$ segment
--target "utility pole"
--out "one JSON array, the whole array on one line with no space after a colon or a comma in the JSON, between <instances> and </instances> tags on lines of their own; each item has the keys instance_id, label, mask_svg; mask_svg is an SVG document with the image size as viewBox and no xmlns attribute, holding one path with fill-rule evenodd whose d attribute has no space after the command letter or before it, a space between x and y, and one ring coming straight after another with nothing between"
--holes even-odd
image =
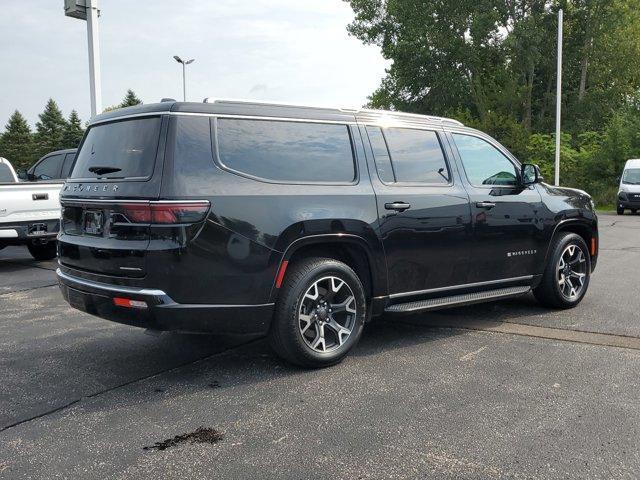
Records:
<instances>
[{"instance_id":1,"label":"utility pole","mask_svg":"<svg viewBox=\"0 0 640 480\"><path fill-rule=\"evenodd\" d=\"M71 17L87 21L88 52L89 64L90 87L91 107L91 117L92 117L102 112L101 80L100 69L100 59L99 36L98 20L100 13L98 6L98 0L65 0L65 15Z\"/></svg>"},{"instance_id":2,"label":"utility pole","mask_svg":"<svg viewBox=\"0 0 640 480\"><path fill-rule=\"evenodd\" d=\"M186 61L182 60L180 56L174 55L173 57L176 61L182 65L183 77L183 101L187 102L186 101L186 65L193 63L195 59L191 59Z\"/></svg>"},{"instance_id":3,"label":"utility pole","mask_svg":"<svg viewBox=\"0 0 640 480\"><path fill-rule=\"evenodd\" d=\"M558 41L557 64L557 82L556 105L556 128L555 163L555 186L560 186L560 162L561 130L561 115L562 93L562 64L563 42L563 11L561 8L558 13Z\"/></svg>"}]
</instances>

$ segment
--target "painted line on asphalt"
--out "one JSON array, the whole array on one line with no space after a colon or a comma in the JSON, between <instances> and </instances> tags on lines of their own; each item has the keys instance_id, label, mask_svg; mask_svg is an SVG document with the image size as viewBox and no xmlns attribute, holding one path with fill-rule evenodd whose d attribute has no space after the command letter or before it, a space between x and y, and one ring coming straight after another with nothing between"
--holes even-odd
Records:
<instances>
[{"instance_id":1,"label":"painted line on asphalt","mask_svg":"<svg viewBox=\"0 0 640 480\"><path fill-rule=\"evenodd\" d=\"M463 320L458 322L445 319L435 319L428 322L421 322L420 325L441 328L447 328L482 331L540 338L603 346L640 350L640 338L631 336L565 329L554 327L543 327L512 322L477 320ZM410 322L402 321L402 323L417 325L417 322Z\"/></svg>"}]
</instances>

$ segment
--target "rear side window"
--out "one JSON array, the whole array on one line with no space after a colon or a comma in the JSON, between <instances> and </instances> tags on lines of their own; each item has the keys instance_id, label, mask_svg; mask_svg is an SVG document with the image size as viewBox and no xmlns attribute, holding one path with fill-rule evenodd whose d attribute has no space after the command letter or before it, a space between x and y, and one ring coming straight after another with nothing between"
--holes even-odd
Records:
<instances>
[{"instance_id":1,"label":"rear side window","mask_svg":"<svg viewBox=\"0 0 640 480\"><path fill-rule=\"evenodd\" d=\"M59 176L63 160L63 154L56 154L45 158L36 165L34 169L33 174L37 180L47 180L60 178Z\"/></svg>"},{"instance_id":2,"label":"rear side window","mask_svg":"<svg viewBox=\"0 0 640 480\"><path fill-rule=\"evenodd\" d=\"M281 121L233 119L219 118L217 122L217 138L220 161L226 167L236 172L271 181L298 183L352 183L355 179L355 167L351 141L347 125Z\"/></svg>"},{"instance_id":3,"label":"rear side window","mask_svg":"<svg viewBox=\"0 0 640 480\"><path fill-rule=\"evenodd\" d=\"M15 179L13 175L9 166L3 163L0 163L0 183L14 183Z\"/></svg>"},{"instance_id":4,"label":"rear side window","mask_svg":"<svg viewBox=\"0 0 640 480\"><path fill-rule=\"evenodd\" d=\"M387 146L380 127L367 126L366 129L373 152L377 172L380 179L386 183L391 183L395 182L395 178Z\"/></svg>"},{"instance_id":5,"label":"rear side window","mask_svg":"<svg viewBox=\"0 0 640 480\"><path fill-rule=\"evenodd\" d=\"M445 158L437 133L433 131L402 128L386 128L384 133L391 156L397 182L410 183L448 184L451 179Z\"/></svg>"},{"instance_id":6,"label":"rear side window","mask_svg":"<svg viewBox=\"0 0 640 480\"><path fill-rule=\"evenodd\" d=\"M174 139L173 172L171 180L175 193L181 195L211 191L211 178L216 168L213 160L212 151L211 134L209 118L201 116L179 116L173 118L170 128L170 138Z\"/></svg>"},{"instance_id":7,"label":"rear side window","mask_svg":"<svg viewBox=\"0 0 640 480\"><path fill-rule=\"evenodd\" d=\"M60 177L65 180L69 175L71 171L76 154L74 153L70 153L66 154L61 173Z\"/></svg>"},{"instance_id":8,"label":"rear side window","mask_svg":"<svg viewBox=\"0 0 640 480\"><path fill-rule=\"evenodd\" d=\"M110 179L133 178L147 178L151 176L154 167L160 134L161 117L152 117L126 120L97 125L90 128L77 155L76 163L70 178L101 178Z\"/></svg>"}]
</instances>

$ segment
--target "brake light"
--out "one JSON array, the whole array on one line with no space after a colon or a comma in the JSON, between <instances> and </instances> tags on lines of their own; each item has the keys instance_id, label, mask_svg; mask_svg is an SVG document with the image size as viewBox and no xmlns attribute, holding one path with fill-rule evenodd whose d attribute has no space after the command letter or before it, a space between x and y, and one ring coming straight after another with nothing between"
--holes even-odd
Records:
<instances>
[{"instance_id":1,"label":"brake light","mask_svg":"<svg viewBox=\"0 0 640 480\"><path fill-rule=\"evenodd\" d=\"M210 204L208 201L188 202L167 202L160 201L141 204L122 204L121 206L124 214L131 223L169 224L196 223L203 220L209 209Z\"/></svg>"}]
</instances>

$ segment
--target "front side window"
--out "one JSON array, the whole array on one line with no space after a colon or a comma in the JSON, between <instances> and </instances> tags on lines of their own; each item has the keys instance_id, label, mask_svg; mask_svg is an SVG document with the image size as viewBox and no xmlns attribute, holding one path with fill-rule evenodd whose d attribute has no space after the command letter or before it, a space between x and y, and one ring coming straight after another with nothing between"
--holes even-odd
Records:
<instances>
[{"instance_id":1,"label":"front side window","mask_svg":"<svg viewBox=\"0 0 640 480\"><path fill-rule=\"evenodd\" d=\"M386 128L384 133L389 149L397 182L412 183L441 184L449 184L450 177L445 158L437 133L433 131L402 128Z\"/></svg>"},{"instance_id":2,"label":"front side window","mask_svg":"<svg viewBox=\"0 0 640 480\"><path fill-rule=\"evenodd\" d=\"M63 154L57 154L44 158L34 169L33 174L37 180L47 180L59 178L59 175L63 160Z\"/></svg>"},{"instance_id":3,"label":"front side window","mask_svg":"<svg viewBox=\"0 0 640 480\"><path fill-rule=\"evenodd\" d=\"M77 155L77 159L70 178L100 178L107 179L144 178L152 176L159 141L161 121L161 117L148 117L100 124L90 127L88 132Z\"/></svg>"},{"instance_id":4,"label":"front side window","mask_svg":"<svg viewBox=\"0 0 640 480\"><path fill-rule=\"evenodd\" d=\"M513 186L517 184L517 171L515 166L505 155L492 145L486 141L478 137L461 134L452 134L459 153L468 179L471 184L475 186Z\"/></svg>"},{"instance_id":5,"label":"front side window","mask_svg":"<svg viewBox=\"0 0 640 480\"><path fill-rule=\"evenodd\" d=\"M217 138L220 161L226 167L239 173L277 182L328 183L352 183L355 179L355 166L350 136L347 125L283 121L236 119L219 118L217 122Z\"/></svg>"},{"instance_id":6,"label":"front side window","mask_svg":"<svg viewBox=\"0 0 640 480\"><path fill-rule=\"evenodd\" d=\"M640 169L628 169L624 171L624 174L622 179L622 183L627 184L632 184L636 185L640 184Z\"/></svg>"}]
</instances>

